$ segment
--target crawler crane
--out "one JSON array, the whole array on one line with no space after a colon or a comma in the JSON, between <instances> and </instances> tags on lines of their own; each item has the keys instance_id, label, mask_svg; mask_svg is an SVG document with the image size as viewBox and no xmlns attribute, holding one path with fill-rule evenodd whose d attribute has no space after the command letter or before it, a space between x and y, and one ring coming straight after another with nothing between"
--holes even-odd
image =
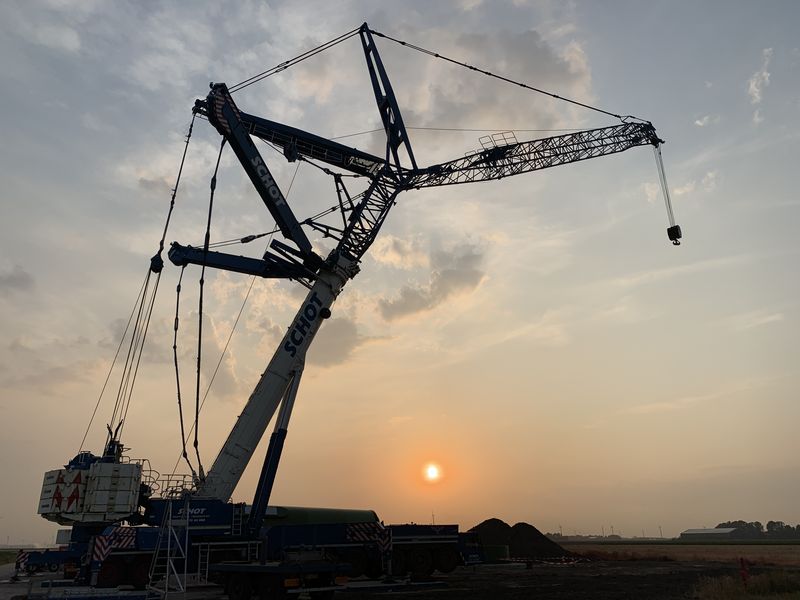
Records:
<instances>
[{"instance_id":1,"label":"crawler crane","mask_svg":"<svg viewBox=\"0 0 800 600\"><path fill-rule=\"evenodd\" d=\"M32 559L78 567L82 580L157 584L159 577L167 581L181 569L202 577L215 572L234 600L247 600L255 588L281 589L282 581L315 581L317 592L331 589L339 567L324 568L293 565L287 558L293 549L314 546L323 562L379 573L383 570L426 572L451 569L462 559L457 550L457 528L441 529L439 539L425 531L381 525L372 511L356 513L342 511L317 520L316 529L267 528L265 519L281 511L268 505L308 349L345 285L358 274L361 262L402 191L489 181L616 153L640 146L654 147L669 218L668 238L679 245L682 231L674 222L659 150L662 141L649 121L617 115L619 124L522 142L490 139L482 150L439 164L419 167L391 84L375 42L376 37L399 42L364 25L320 48L359 36L386 139L385 156L379 156L240 110L231 94L300 60L295 59L229 89L224 83L212 84L208 95L195 103L193 113L208 120L235 154L284 238L272 240L263 258L250 258L211 250L208 233L202 248L173 243L167 255L174 265L222 269L260 277L294 280L309 291L207 474L201 470L175 494L175 487L147 479L143 463L126 459L118 435L111 427L103 456L81 452L65 468L47 473L38 511L46 518L73 526L68 550ZM301 160L315 163L334 178L341 221L333 224L316 217L297 219L255 143L256 138L282 151L289 162ZM274 427L251 506L228 502L272 418ZM336 241L335 248L324 257L318 253L305 231L310 229ZM126 551L139 557L125 565L127 575L108 576L109 557L124 556ZM355 174L369 183L364 191L351 197L342 176ZM254 558L250 544L256 543L259 562L228 564L226 558ZM151 259L151 271L158 276L162 270L163 239L158 254ZM497 78L489 73L400 41L404 45ZM178 550L164 551L164 542L172 533ZM173 522L181 518L183 526L178 536ZM150 527L119 526L122 522ZM367 554L367 547L379 550L377 554Z\"/></svg>"}]
</instances>

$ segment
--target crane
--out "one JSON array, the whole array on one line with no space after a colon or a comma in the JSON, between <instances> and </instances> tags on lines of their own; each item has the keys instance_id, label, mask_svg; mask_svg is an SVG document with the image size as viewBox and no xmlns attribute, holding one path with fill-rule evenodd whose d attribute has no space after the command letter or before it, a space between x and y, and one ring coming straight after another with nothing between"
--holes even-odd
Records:
<instances>
[{"instance_id":1,"label":"crane","mask_svg":"<svg viewBox=\"0 0 800 600\"><path fill-rule=\"evenodd\" d=\"M83 581L103 579L102 565L112 548L135 548L138 558L133 567L121 558L108 572L131 568L135 584L154 580L162 560L166 525L177 515L187 529L199 525L198 546L185 548L184 567L192 560L199 572L209 559L199 545L219 542L233 553L259 539L303 373L307 351L345 285L359 273L361 263L402 191L490 181L621 152L640 146L653 146L669 219L668 238L678 246L683 233L674 220L660 152L662 141L649 121L617 115L621 123L522 142L510 137L489 138L482 149L451 160L427 166L418 165L398 103L374 37L393 39L364 24L336 40L335 44L358 34L387 143L381 157L318 135L239 110L232 95L246 83L229 88L225 83L213 83L207 96L194 102L193 115L207 119L222 138L220 153L229 145L276 224L283 239L273 239L260 259L211 250L208 227L202 248L172 242L167 256L177 266L200 265L259 277L293 280L309 290L207 473L200 467L190 484L171 485L168 477L160 486L145 460L129 460L119 439L126 409L117 409L129 400L163 263L164 236L147 272L157 274L151 297L147 297L147 278L140 296L129 358L115 412L116 427L109 426L105 451L101 457L82 450L64 468L46 472L38 511L44 518L73 527L67 550L31 555L31 564L80 564ZM253 140L261 140L281 151L287 160L311 162L333 177L341 223L322 219L332 212L299 220ZM309 534L317 545L323 534L330 536L328 549L353 563L361 551L356 540L373 540L385 551L387 536L374 511L361 511L349 521L336 524L354 531L315 530ZM245 505L229 501L273 417L275 423L248 516ZM453 569L456 563L453 548L436 539L439 570ZM335 241L335 247L322 257L307 234L307 228ZM432 569L430 550L406 556L420 574ZM352 195L344 182L351 175L367 180L366 190ZM241 576L240 583L250 576L233 565L233 577ZM268 576L281 577L295 572L279 568ZM240 600L250 598L246 587L233 594ZM449 526L450 544L458 537L457 526ZM281 555L283 547L268 549L266 556ZM119 527L120 522L150 527ZM404 535L403 526L388 535ZM288 61L272 71L282 70L293 62ZM300 546L309 541L298 534ZM212 177L212 199L217 177ZM281 543L277 533L270 543ZM330 572L321 573L330 584ZM347 546L354 554L344 555Z\"/></svg>"},{"instance_id":2,"label":"crane","mask_svg":"<svg viewBox=\"0 0 800 600\"><path fill-rule=\"evenodd\" d=\"M275 477L307 351L323 320L331 316L331 307L347 282L359 272L359 262L376 238L399 194L409 190L488 181L621 152L645 144L658 149L662 141L649 121L627 119L621 124L528 141L493 145L463 157L425 167L418 167L394 92L372 34L382 35L363 24L358 30L374 94L386 136L386 156L379 157L305 131L239 110L225 83L212 84L207 98L197 101L193 111L207 118L235 153L287 242L273 240L263 259L248 258L172 243L168 257L176 265L198 264L262 277L294 279L310 289L204 480L199 483L196 495L227 500L232 494L269 422L280 407L251 511L252 528L266 505ZM288 160L309 159L368 179L369 185L361 195L350 198L339 174L334 174L343 224L335 227L309 218L301 222L295 217L252 138L258 138L282 150ZM337 240L337 246L324 258L316 254L301 225L307 226ZM672 243L679 244L681 229L672 221L667 233ZM402 164L403 154L411 166Z\"/></svg>"}]
</instances>

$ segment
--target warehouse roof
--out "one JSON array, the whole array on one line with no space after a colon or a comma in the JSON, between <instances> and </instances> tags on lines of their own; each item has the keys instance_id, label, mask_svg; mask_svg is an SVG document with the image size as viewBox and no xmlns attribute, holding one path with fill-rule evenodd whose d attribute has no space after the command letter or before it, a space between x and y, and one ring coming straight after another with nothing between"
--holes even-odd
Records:
<instances>
[{"instance_id":1,"label":"warehouse roof","mask_svg":"<svg viewBox=\"0 0 800 600\"><path fill-rule=\"evenodd\" d=\"M700 528L702 529L688 529L682 532L681 535L720 535L729 534L736 531L736 528L714 528L706 529Z\"/></svg>"}]
</instances>

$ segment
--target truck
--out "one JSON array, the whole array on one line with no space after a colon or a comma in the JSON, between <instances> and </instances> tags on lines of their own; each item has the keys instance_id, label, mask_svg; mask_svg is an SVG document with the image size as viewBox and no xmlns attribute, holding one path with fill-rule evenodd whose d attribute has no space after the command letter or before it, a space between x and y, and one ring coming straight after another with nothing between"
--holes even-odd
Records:
<instances>
[{"instance_id":1,"label":"truck","mask_svg":"<svg viewBox=\"0 0 800 600\"><path fill-rule=\"evenodd\" d=\"M127 584L164 593L190 579L220 582L232 600L247 600L256 592L265 597L280 597L289 589L302 589L317 597L327 597L348 578L411 575L422 578L437 570L446 573L480 555L473 542L453 525L384 525L374 511L271 506L269 502L308 350L345 285L360 272L360 264L402 191L494 180L649 145L656 150L657 164L664 183L659 137L650 121L620 116L620 124L523 142L507 134L481 139L482 149L443 163L418 167L393 89L374 38L392 39L364 25L337 40L359 36L386 139L385 156L373 155L327 138L241 111L231 95L269 75L261 74L229 88L225 83L212 83L208 95L196 101L186 143L187 148L196 116L208 121L221 136L220 154L230 146L274 221L283 240L273 239L261 258L222 253L210 247L211 209L202 248L172 242L167 256L175 266L223 269L256 277L286 279L304 286L308 292L208 472L199 464L189 475L161 476L147 460L129 457L119 434L127 410L114 410L102 454L82 450L62 467L45 473L38 511L43 518L71 527L69 542L63 549L29 554L28 568L57 566L80 583L103 587ZM253 139L272 145L288 160L313 163L332 177L339 207L302 220L296 217ZM143 292L139 297L124 380L119 387L131 395L153 303ZM252 503L234 503L229 501L270 422L275 422ZM161 277L168 217L157 253L150 260L146 281ZM335 248L322 257L306 233L307 229L336 241ZM663 184L669 219L668 238L677 245L682 234L673 219L668 192ZM367 183L365 190L353 195L344 183L345 175ZM305 54L281 64L279 72L305 59ZM182 160L170 207L170 215L183 168ZM190 464L182 431L183 457ZM216 170L211 184L211 202L215 192ZM202 329L202 274L199 312ZM198 345L197 374L199 387L200 349Z\"/></svg>"}]
</instances>

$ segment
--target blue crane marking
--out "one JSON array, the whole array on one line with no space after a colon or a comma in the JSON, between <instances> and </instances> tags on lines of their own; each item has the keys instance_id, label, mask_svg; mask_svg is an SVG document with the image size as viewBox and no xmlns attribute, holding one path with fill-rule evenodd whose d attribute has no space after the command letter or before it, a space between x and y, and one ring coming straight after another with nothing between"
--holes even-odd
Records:
<instances>
[{"instance_id":1,"label":"blue crane marking","mask_svg":"<svg viewBox=\"0 0 800 600\"><path fill-rule=\"evenodd\" d=\"M284 351L288 352L292 358L295 357L299 346L303 343L311 328L322 312L323 303L318 297L316 292L312 292L309 301L302 310L302 312L292 325L288 338L283 347Z\"/></svg>"},{"instance_id":2,"label":"blue crane marking","mask_svg":"<svg viewBox=\"0 0 800 600\"><path fill-rule=\"evenodd\" d=\"M270 197L275 201L276 205L285 206L286 202L272 177L262 159L260 156L256 156L251 159L251 161L259 177L267 188Z\"/></svg>"}]
</instances>

